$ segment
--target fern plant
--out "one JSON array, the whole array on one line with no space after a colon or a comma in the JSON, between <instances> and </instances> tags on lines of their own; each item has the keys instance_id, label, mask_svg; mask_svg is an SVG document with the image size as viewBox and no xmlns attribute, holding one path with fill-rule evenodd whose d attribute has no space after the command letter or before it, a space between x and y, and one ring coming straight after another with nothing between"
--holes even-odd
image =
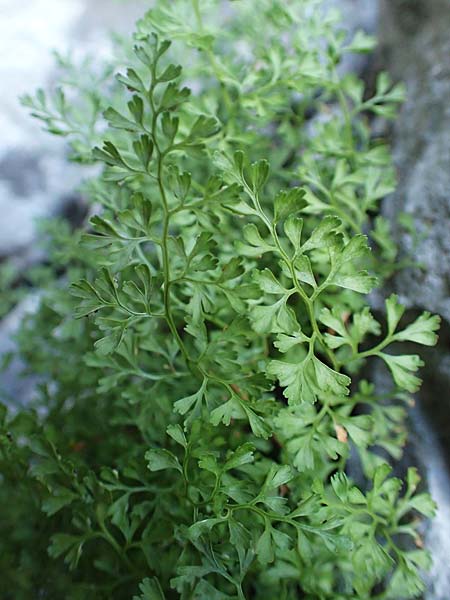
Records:
<instances>
[{"instance_id":1,"label":"fern plant","mask_svg":"<svg viewBox=\"0 0 450 600\"><path fill-rule=\"evenodd\" d=\"M138 22L133 46L122 41L115 66L108 65L93 85L77 85L68 97L63 87L50 96L41 91L23 101L52 133L69 136L74 161L102 165L101 173L84 184L94 212L84 231L70 232L53 225L52 268L64 278L54 278L37 313L24 322L18 338L29 371L40 378L34 408L2 419L0 496L8 507L0 527L0 561L5 598L42 597L229 600L415 598L423 589L420 573L431 560L421 541L418 515L432 516L435 505L426 492L417 492L420 477L412 467L404 481L391 475L390 460L400 458L406 437L405 408L421 383L415 371L423 364L416 354L398 354L406 342L433 346L440 319L425 313L412 322L402 320L404 309L394 295L386 300L386 323L372 314L366 296L398 267L397 252L386 221L376 215L378 201L394 189L395 179L386 143L372 137L370 115L392 118L403 91L381 74L372 98L354 75L341 75L339 66L344 53L371 51L374 41L360 32L350 42L334 14L325 13L318 2L251 1L223 6L219 2L178 0L169 4L161 1ZM361 377L373 359L385 362L395 384L389 397L380 397L373 383ZM357 482L348 467L350 455L363 473ZM72 65L59 61L72 78Z\"/></svg>"}]
</instances>

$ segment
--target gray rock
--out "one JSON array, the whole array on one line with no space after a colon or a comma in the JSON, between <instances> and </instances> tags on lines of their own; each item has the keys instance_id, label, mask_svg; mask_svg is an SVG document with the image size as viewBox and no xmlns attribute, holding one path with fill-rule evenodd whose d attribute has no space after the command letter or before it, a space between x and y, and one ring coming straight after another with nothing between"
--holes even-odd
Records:
<instances>
[{"instance_id":1,"label":"gray rock","mask_svg":"<svg viewBox=\"0 0 450 600\"><path fill-rule=\"evenodd\" d=\"M446 0L383 0L382 5L380 31L384 63L396 79L406 82L408 98L395 125L394 142L394 156L399 175L399 187L394 197L384 203L384 212L392 220L402 211L412 216L419 239L396 230L397 239L403 251L412 253L423 268L405 270L396 278L395 285L411 306L424 307L440 314L450 323L450 226L450 36L450 6Z\"/></svg>"},{"instance_id":2,"label":"gray rock","mask_svg":"<svg viewBox=\"0 0 450 600\"><path fill-rule=\"evenodd\" d=\"M359 29L369 34L375 34L377 29L379 6L378 0L324 0L324 5L327 9L336 10L340 13L341 17L342 25L348 32L349 37L352 37ZM356 54L346 54L339 66L339 70L341 74L353 72L363 76L368 67L372 58L370 55Z\"/></svg>"},{"instance_id":3,"label":"gray rock","mask_svg":"<svg viewBox=\"0 0 450 600\"><path fill-rule=\"evenodd\" d=\"M394 2L383 0L382 4L380 32L384 62L396 79L401 79L406 83L408 98L396 123L393 138L394 157L399 175L399 187L395 194L384 202L383 211L393 224L400 212L407 213L413 219L416 235L409 233L394 225L394 234L403 252L413 257L422 267L404 269L393 279L393 288L411 308L439 313L443 318L439 347L426 353L428 367L424 374L425 382L421 396L424 409L434 420L444 447L448 446L450 427L449 401L450 397L450 199L450 41L448 34L450 27L450 7L445 0L401 0ZM450 453L447 447L449 463Z\"/></svg>"},{"instance_id":4,"label":"gray rock","mask_svg":"<svg viewBox=\"0 0 450 600\"><path fill-rule=\"evenodd\" d=\"M76 56L94 53L96 57L106 57L111 53L110 31L124 33L131 30L136 19L150 7L146 0L94 0L66 0L59 2L52 0L2 0L0 8L0 52L9 58L0 64L0 76L3 91L0 100L0 127L2 134L0 141L0 258L19 254L30 256L37 234L37 220L64 212L67 198L73 198L73 192L83 178L83 169L67 162L64 142L41 131L40 126L19 103L19 95L33 93L37 87L44 87L53 79L54 61L51 51L56 50Z\"/></svg>"},{"instance_id":5,"label":"gray rock","mask_svg":"<svg viewBox=\"0 0 450 600\"><path fill-rule=\"evenodd\" d=\"M71 191L75 189L81 180L81 173L79 167L66 163L64 147L59 141L55 143L44 141L39 151L18 146L5 149L0 154L0 257L15 255L19 253L31 254L27 249L35 250L34 244L37 234L37 224L39 220L53 215L61 211Z\"/></svg>"},{"instance_id":6,"label":"gray rock","mask_svg":"<svg viewBox=\"0 0 450 600\"><path fill-rule=\"evenodd\" d=\"M408 98L395 125L393 136L394 159L399 173L399 187L395 194L384 202L383 211L394 226L394 236L403 252L413 257L422 266L401 271L393 280L392 288L411 309L427 310L441 314L443 321L438 347L421 352L427 362L422 374L424 380L419 399L419 408L411 414L413 432L410 452L419 459L429 489L439 506L437 517L426 530L426 543L433 556L434 566L427 579L426 600L445 600L449 598L450 582L450 533L448 524L450 517L450 488L449 477L450 453L450 229L450 109L450 6L447 0L381 0L380 30L383 62L395 79L406 82ZM401 212L408 214L414 223L414 232L407 233L394 223Z\"/></svg>"},{"instance_id":7,"label":"gray rock","mask_svg":"<svg viewBox=\"0 0 450 600\"><path fill-rule=\"evenodd\" d=\"M20 373L24 370L24 365L21 359L15 354L16 350L16 344L13 338L25 316L36 311L39 303L39 294L35 292L25 298L0 322L0 365L7 354L12 354L13 358L9 361L7 366L1 374L0 400L6 403L11 411L16 411L28 405L33 400L36 388L36 377L22 377Z\"/></svg>"},{"instance_id":8,"label":"gray rock","mask_svg":"<svg viewBox=\"0 0 450 600\"><path fill-rule=\"evenodd\" d=\"M325 0L324 4L326 8L338 10L342 17L342 24L350 33L354 33L356 30L361 29L370 34L376 33L377 28L378 14L379 8L377 0Z\"/></svg>"},{"instance_id":9,"label":"gray rock","mask_svg":"<svg viewBox=\"0 0 450 600\"><path fill-rule=\"evenodd\" d=\"M432 520L423 520L419 531L424 538L426 547L432 555L433 563L429 572L423 573L426 589L423 600L448 600L450 587L450 571L448 558L450 554L450 474L441 442L435 426L430 420L429 415L423 408L423 393L429 387L426 382L415 407L409 409L408 422L408 441L405 447L402 459L394 465L394 474L404 479L408 467L413 466L417 467L423 479L423 483L437 504L436 514ZM392 379L385 365L379 360L373 364L370 373L370 378L376 385L378 393L389 395L392 388ZM356 478L360 475L356 464ZM405 348L405 353L412 348Z\"/></svg>"},{"instance_id":10,"label":"gray rock","mask_svg":"<svg viewBox=\"0 0 450 600\"><path fill-rule=\"evenodd\" d=\"M430 493L437 504L437 513L425 531L426 546L433 558L433 564L431 570L423 576L427 586L427 591L425 595L425 600L448 600L450 587L450 570L449 565L450 545L450 478L448 468L438 441L427 417L419 406L411 411L412 435L412 443L419 454L417 464L422 467L421 471L426 474L426 485Z\"/></svg>"}]
</instances>

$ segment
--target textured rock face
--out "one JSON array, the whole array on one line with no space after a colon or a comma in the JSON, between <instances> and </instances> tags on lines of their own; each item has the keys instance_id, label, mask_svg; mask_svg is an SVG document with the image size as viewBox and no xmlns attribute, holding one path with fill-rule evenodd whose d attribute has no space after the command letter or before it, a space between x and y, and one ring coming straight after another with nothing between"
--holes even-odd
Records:
<instances>
[{"instance_id":1,"label":"textured rock face","mask_svg":"<svg viewBox=\"0 0 450 600\"><path fill-rule=\"evenodd\" d=\"M2 94L0 98L0 128L2 132L0 144L0 257L30 253L36 239L36 220L61 212L73 196L73 191L80 181L83 171L77 166L68 164L65 155L65 143L39 130L40 126L17 101L20 95L33 92L40 86L45 87L53 77L54 61L52 50L81 56L92 51L98 58L110 53L109 31L123 32L131 30L135 21L150 5L147 0L128 0L124 3L107 0L66 0L58 2L54 0L1 0L0 5L0 51L7 59L0 64L0 78L2 82Z\"/></svg>"},{"instance_id":2,"label":"textured rock face","mask_svg":"<svg viewBox=\"0 0 450 600\"><path fill-rule=\"evenodd\" d=\"M378 0L324 0L324 6L330 10L336 10L340 13L342 20L342 25L352 36L357 30L362 30L369 34L375 34L377 29L379 6ZM341 73L350 72L355 72L362 76L367 69L367 65L371 62L371 56L359 54L346 54L340 66Z\"/></svg>"},{"instance_id":3,"label":"textured rock face","mask_svg":"<svg viewBox=\"0 0 450 600\"><path fill-rule=\"evenodd\" d=\"M362 29L368 33L372 34L376 32L377 26L378 10L379 8L377 0L325 0L324 5L330 9L337 9L341 14L343 18L343 26L351 32L353 32L358 29Z\"/></svg>"},{"instance_id":4,"label":"textured rock face","mask_svg":"<svg viewBox=\"0 0 450 600\"><path fill-rule=\"evenodd\" d=\"M394 141L394 154L400 177L400 185L395 197L385 204L385 213L391 217L403 211L413 217L416 229L421 239L416 248L410 235L398 235L398 240L404 249L412 253L423 266L422 270L408 269L396 278L396 286L411 306L425 307L440 314L450 323L450 232L450 89L450 4L444 0L382 0L380 31L384 64L396 79L401 79L406 83L408 98L395 127Z\"/></svg>"},{"instance_id":5,"label":"textured rock face","mask_svg":"<svg viewBox=\"0 0 450 600\"><path fill-rule=\"evenodd\" d=\"M412 437L411 452L419 458L429 488L439 505L438 514L427 533L427 544L433 554L434 564L428 583L427 600L447 600L450 594L449 531L450 500L448 495L450 464L450 168L450 7L448 0L381 0L380 31L383 67L389 70L395 79L402 79L406 84L408 97L394 130L394 156L399 175L399 187L395 195L385 201L384 212L394 225L395 237L402 250L410 254L423 267L407 269L396 276L393 282L394 289L411 309L426 310L439 313L443 319L439 345L423 354L427 364L423 374L424 382L420 395L420 409L411 415L415 432ZM403 211L412 218L416 235L409 235L395 228L395 219Z\"/></svg>"},{"instance_id":6,"label":"textured rock face","mask_svg":"<svg viewBox=\"0 0 450 600\"><path fill-rule=\"evenodd\" d=\"M408 98L396 123L394 135L394 154L399 173L399 187L394 196L385 202L384 211L394 224L399 212L405 212L412 217L417 235L412 235L396 230L395 235L402 249L412 255L423 267L407 269L398 274L393 283L395 289L410 308L425 309L439 313L443 318L439 347L430 351L422 395L425 409L434 417L442 442L448 447L450 428L450 255L450 35L450 7L447 1L437 0L383 0L380 28L383 61L394 77L406 82Z\"/></svg>"}]
</instances>

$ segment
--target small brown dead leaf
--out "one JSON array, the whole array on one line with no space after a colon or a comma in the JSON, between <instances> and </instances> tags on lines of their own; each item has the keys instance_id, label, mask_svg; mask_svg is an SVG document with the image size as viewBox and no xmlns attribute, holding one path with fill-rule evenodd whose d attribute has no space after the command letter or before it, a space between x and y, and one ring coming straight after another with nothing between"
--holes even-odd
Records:
<instances>
[{"instance_id":1,"label":"small brown dead leaf","mask_svg":"<svg viewBox=\"0 0 450 600\"><path fill-rule=\"evenodd\" d=\"M348 441L348 435L347 431L344 427L340 425L335 423L334 426L336 434L338 440L343 443L347 443Z\"/></svg>"},{"instance_id":2,"label":"small brown dead leaf","mask_svg":"<svg viewBox=\"0 0 450 600\"><path fill-rule=\"evenodd\" d=\"M288 486L284 484L285 485L280 486L279 491L279 495L282 497L284 497L288 495L289 493L289 488Z\"/></svg>"}]
</instances>

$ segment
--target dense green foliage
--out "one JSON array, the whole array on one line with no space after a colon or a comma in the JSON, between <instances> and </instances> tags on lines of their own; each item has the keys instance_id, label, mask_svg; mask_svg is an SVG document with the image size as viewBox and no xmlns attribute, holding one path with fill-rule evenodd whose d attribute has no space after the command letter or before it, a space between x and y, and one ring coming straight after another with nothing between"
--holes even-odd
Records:
<instances>
[{"instance_id":1,"label":"dense green foliage","mask_svg":"<svg viewBox=\"0 0 450 600\"><path fill-rule=\"evenodd\" d=\"M398 354L399 342L434 345L439 318L424 314L412 322L402 320L404 310L394 295L386 300L386 325L371 314L365 296L395 270L399 259L386 221L376 215L378 202L396 187L387 144L371 135L371 116L393 117L403 91L380 74L372 96L354 75L342 75L339 66L345 53L371 51L374 40L360 33L350 42L333 14L325 14L317 1L258 0L230 3L222 15L217 1L162 1L138 23L132 50L126 41L117 44L117 64L104 70L85 63L79 72L61 58L65 84L50 96L41 91L23 100L52 133L69 136L74 160L103 167L83 188L95 214L81 233L59 223L50 226L51 276L38 311L26 319L17 337L28 372L37 378L34 406L14 414L0 413L0 565L2 598L193 600L397 599L418 597L423 587L418 571L430 563L420 543L418 515L432 516L434 505L428 494L415 492L420 478L412 467L404 482L390 474L389 459L399 459L405 442L405 407L420 384L416 372L422 363L416 354ZM393 393L384 398L359 374L373 359L384 361L393 377ZM349 456L362 473L356 483L348 469Z\"/></svg>"}]
</instances>

